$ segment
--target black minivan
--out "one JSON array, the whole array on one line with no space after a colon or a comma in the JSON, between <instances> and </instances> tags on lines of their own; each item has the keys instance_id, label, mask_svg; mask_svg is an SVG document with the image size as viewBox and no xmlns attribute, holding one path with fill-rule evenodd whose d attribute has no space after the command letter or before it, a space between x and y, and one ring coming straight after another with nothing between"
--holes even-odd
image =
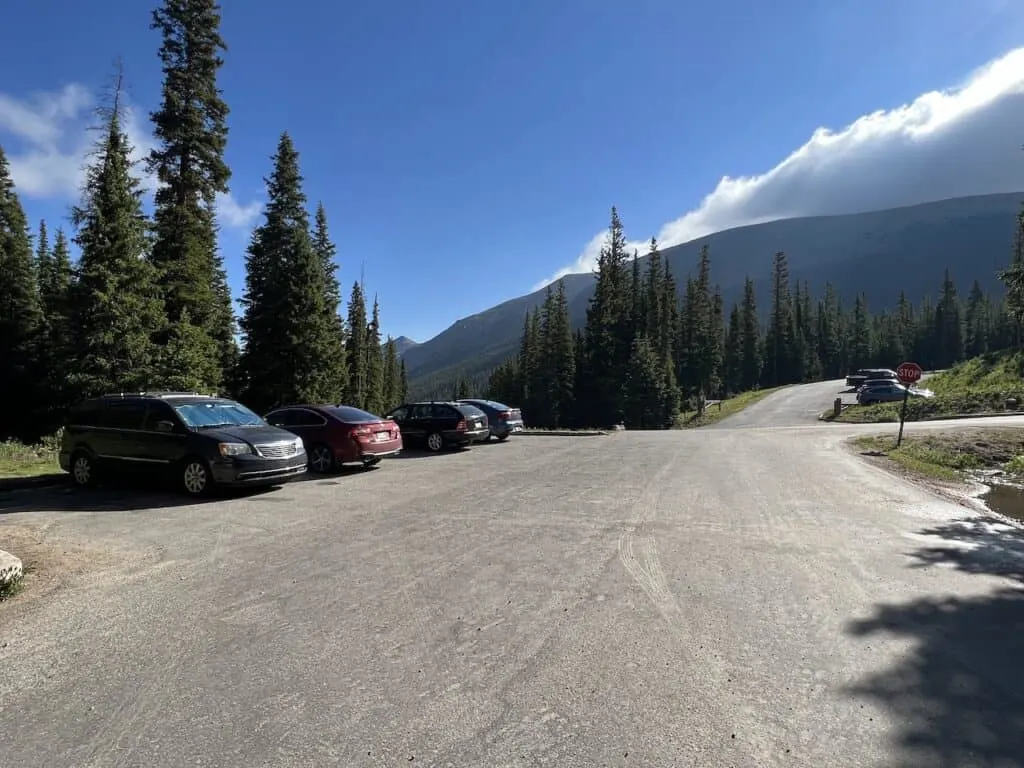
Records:
<instances>
[{"instance_id":1,"label":"black minivan","mask_svg":"<svg viewBox=\"0 0 1024 768\"><path fill-rule=\"evenodd\" d=\"M112 394L89 399L72 409L65 426L59 460L62 470L69 472L75 486L91 486L100 478L147 472L163 475L189 496L204 496L216 486L276 485L307 471L307 459L301 438L269 424L245 406L229 399L193 393L160 392Z\"/></svg>"}]
</instances>

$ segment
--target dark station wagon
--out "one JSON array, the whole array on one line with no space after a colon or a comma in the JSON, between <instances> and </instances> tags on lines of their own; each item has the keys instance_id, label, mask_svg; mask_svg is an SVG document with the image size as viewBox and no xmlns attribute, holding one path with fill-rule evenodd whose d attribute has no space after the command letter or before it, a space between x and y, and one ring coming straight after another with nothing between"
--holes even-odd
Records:
<instances>
[{"instance_id":1,"label":"dark station wagon","mask_svg":"<svg viewBox=\"0 0 1024 768\"><path fill-rule=\"evenodd\" d=\"M472 405L446 401L406 403L390 412L386 417L398 424L405 444L417 444L425 446L429 451L436 452L451 446L467 446L475 442L487 440L490 434L487 415Z\"/></svg>"}]
</instances>

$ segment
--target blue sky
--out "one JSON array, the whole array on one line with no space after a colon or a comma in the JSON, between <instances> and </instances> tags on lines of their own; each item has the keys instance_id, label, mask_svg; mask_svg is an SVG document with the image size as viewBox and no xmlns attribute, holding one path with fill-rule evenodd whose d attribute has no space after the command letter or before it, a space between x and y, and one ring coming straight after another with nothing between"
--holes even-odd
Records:
<instances>
[{"instance_id":1,"label":"blue sky","mask_svg":"<svg viewBox=\"0 0 1024 768\"><path fill-rule=\"evenodd\" d=\"M423 341L464 316L526 292L576 259L607 222L609 206L618 205L629 235L643 240L698 206L723 178L765 174L824 126L838 131L868 112L897 108L927 91L957 85L975 69L1024 42L1024 11L1008 0L781 0L768 6L755 0L720 0L712 3L642 0L627 4L588 0L457 0L356 2L225 0L223 33L229 46L221 83L231 109L228 160L234 173L222 247L236 293L242 287L244 251L265 176L280 130L290 131L300 152L308 198L325 202L337 245L345 294L365 263L366 287L380 296L385 331ZM150 130L145 117L159 99L158 36L147 28L152 4L143 0L51 1L5 7L0 66L0 139L25 181L23 200L31 218L58 225L73 197L61 174L83 139L88 97L108 84L114 58L122 56L141 133Z\"/></svg>"}]
</instances>

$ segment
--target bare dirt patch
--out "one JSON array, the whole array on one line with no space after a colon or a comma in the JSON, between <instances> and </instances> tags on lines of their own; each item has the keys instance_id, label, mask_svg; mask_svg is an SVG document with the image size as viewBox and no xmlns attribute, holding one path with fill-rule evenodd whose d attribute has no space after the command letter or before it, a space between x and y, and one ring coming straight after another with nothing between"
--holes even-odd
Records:
<instances>
[{"instance_id":1,"label":"bare dirt patch","mask_svg":"<svg viewBox=\"0 0 1024 768\"><path fill-rule=\"evenodd\" d=\"M73 542L61 533L56 523L5 523L0 526L0 548L21 559L24 570L22 586L17 595L6 601L0 611L19 604L25 604L70 585L97 571L102 571L123 561L123 556L107 550L85 546L79 542Z\"/></svg>"}]
</instances>

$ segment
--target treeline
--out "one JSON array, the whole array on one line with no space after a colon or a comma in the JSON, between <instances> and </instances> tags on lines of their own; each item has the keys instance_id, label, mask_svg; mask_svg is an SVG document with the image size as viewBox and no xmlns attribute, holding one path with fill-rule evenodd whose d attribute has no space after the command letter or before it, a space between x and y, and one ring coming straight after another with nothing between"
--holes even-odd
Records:
<instances>
[{"instance_id":1,"label":"treeline","mask_svg":"<svg viewBox=\"0 0 1024 768\"><path fill-rule=\"evenodd\" d=\"M598 262L595 289L583 328L571 333L563 285L548 289L543 305L526 316L518 354L491 372L486 395L522 408L527 422L539 426L606 426L623 422L628 428L663 428L674 424L681 410L701 412L707 399L728 397L744 391L841 377L860 367L893 367L912 359L927 369L945 368L961 360L1018 344L1024 311L1024 213L1021 219L1012 265L1002 276L1009 289L1006 297L987 297L976 280L964 297L946 271L936 295L915 303L902 294L895 308L873 313L865 294L846 305L834 286L827 284L820 296L813 296L809 284L791 281L785 252L774 254L768 311L761 314L753 280L747 277L742 299L725 311L720 289L710 281L711 255L706 245L701 251L695 277L688 277L682 292L653 239L643 270L636 253L629 254L620 218L613 208L610 231Z\"/></svg>"},{"instance_id":2,"label":"treeline","mask_svg":"<svg viewBox=\"0 0 1024 768\"><path fill-rule=\"evenodd\" d=\"M260 412L282 402L342 402L380 412L405 398L405 373L391 338L381 345L378 303L374 300L369 319L362 285L354 283L345 321L339 314L340 292L326 212L319 204L311 225L296 152L288 133L282 133L267 182L267 201L262 224L254 232L247 251L244 311L238 323L217 241L216 196L227 193L231 171L224 161L228 108L216 83L225 45L220 35L220 8L214 0L168 0L152 14L152 25L163 35L159 53L164 77L160 107L150 115L157 145L145 160L145 170L159 181L151 217L145 214L140 177L125 130L120 73L111 98L100 111L101 131L87 167L82 197L69 219L79 257L72 259L68 234L58 227L52 241L44 221L34 239L0 146L0 375L6 395L0 403L0 438L34 439L58 427L68 406L81 398L106 392L167 389L230 394Z\"/></svg>"}]
</instances>

